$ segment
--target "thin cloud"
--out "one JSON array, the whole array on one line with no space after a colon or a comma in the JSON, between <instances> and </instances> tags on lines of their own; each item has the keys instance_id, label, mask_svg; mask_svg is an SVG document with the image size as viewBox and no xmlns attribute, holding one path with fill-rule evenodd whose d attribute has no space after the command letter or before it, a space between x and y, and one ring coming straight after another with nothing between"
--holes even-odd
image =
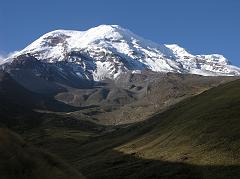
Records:
<instances>
[{"instance_id":1,"label":"thin cloud","mask_svg":"<svg viewBox=\"0 0 240 179\"><path fill-rule=\"evenodd\" d=\"M4 63L5 56L4 56L0 54L0 65Z\"/></svg>"},{"instance_id":2,"label":"thin cloud","mask_svg":"<svg viewBox=\"0 0 240 179\"><path fill-rule=\"evenodd\" d=\"M14 51L9 53L8 53L7 57L10 57L20 51Z\"/></svg>"},{"instance_id":3,"label":"thin cloud","mask_svg":"<svg viewBox=\"0 0 240 179\"><path fill-rule=\"evenodd\" d=\"M0 54L0 65L2 61L6 58L5 55Z\"/></svg>"},{"instance_id":4,"label":"thin cloud","mask_svg":"<svg viewBox=\"0 0 240 179\"><path fill-rule=\"evenodd\" d=\"M10 57L18 52L19 51L14 51L7 54L7 55L4 53L0 53L0 65L6 62L4 61L9 57Z\"/></svg>"}]
</instances>

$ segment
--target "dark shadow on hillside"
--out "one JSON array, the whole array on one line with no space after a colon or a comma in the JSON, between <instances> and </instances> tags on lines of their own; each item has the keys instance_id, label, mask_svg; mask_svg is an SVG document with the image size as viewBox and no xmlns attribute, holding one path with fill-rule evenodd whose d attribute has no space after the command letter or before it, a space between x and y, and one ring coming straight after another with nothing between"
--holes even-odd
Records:
<instances>
[{"instance_id":1,"label":"dark shadow on hillside","mask_svg":"<svg viewBox=\"0 0 240 179\"><path fill-rule=\"evenodd\" d=\"M240 166L228 165L230 166L218 166L210 165L202 166L187 164L190 156L183 155L174 162L163 161L161 156L155 157L158 159L145 159L141 157L143 154L134 152L127 154L114 150L114 148L129 141L151 129L151 127L147 128L141 129L139 133L133 134L135 129L125 129L120 133L112 133L105 136L95 137L91 140L86 140L82 141L77 138L65 138L61 137L57 138L39 138L32 141L36 146L43 148L60 157L69 163L78 170L85 176L90 179L120 179L124 178L135 179L209 179L240 179Z\"/></svg>"},{"instance_id":2,"label":"dark shadow on hillside","mask_svg":"<svg viewBox=\"0 0 240 179\"><path fill-rule=\"evenodd\" d=\"M79 172L63 161L57 157L43 150L40 150L31 145L27 143L18 135L9 130L4 128L0 128L0 179L41 179L39 178L49 179L55 178L56 179L86 179Z\"/></svg>"},{"instance_id":3,"label":"dark shadow on hillside","mask_svg":"<svg viewBox=\"0 0 240 179\"><path fill-rule=\"evenodd\" d=\"M179 161L174 162L170 162L158 160L143 159L138 157L136 153L129 154L125 154L115 151L111 150L104 153L94 155L84 159L77 162L80 166L78 168L87 178L92 179L120 179L124 178L135 179L200 179L204 178L209 179L240 179L240 166L214 166L208 165L204 166L200 166L183 163L183 160L187 161L187 158L180 158Z\"/></svg>"}]
</instances>

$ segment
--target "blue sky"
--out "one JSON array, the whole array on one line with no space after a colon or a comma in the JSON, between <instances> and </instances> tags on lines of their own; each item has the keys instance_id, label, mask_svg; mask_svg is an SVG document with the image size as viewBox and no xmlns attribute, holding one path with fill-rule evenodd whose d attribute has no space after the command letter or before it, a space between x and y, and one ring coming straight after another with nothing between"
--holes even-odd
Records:
<instances>
[{"instance_id":1,"label":"blue sky","mask_svg":"<svg viewBox=\"0 0 240 179\"><path fill-rule=\"evenodd\" d=\"M47 32L56 29L65 29L84 30L102 24L117 24L129 29L135 33L143 37L159 43L176 43L187 49L194 54L200 54L219 53L224 55L231 60L233 64L240 66L240 1L236 0L101 0L7 0L0 0L0 55L5 55L9 53L23 48L37 38Z\"/></svg>"}]
</instances>

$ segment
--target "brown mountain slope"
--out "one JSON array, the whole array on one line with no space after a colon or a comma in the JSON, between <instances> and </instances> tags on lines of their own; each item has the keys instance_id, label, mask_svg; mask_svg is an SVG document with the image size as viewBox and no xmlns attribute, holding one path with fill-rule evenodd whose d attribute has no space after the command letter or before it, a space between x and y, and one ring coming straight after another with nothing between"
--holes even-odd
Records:
<instances>
[{"instance_id":1,"label":"brown mountain slope","mask_svg":"<svg viewBox=\"0 0 240 179\"><path fill-rule=\"evenodd\" d=\"M56 99L74 106L97 106L94 108L78 111L71 113L71 115L75 117L82 116L92 119L100 124L111 125L127 124L137 122L144 120L155 113L164 110L170 106L184 99L202 92L220 84L228 82L238 78L236 77L207 77L195 75L187 75L168 73L156 73L147 71L140 74L124 74L114 81L104 81L102 86L97 86L91 89L69 89L68 91L57 94Z\"/></svg>"}]
</instances>

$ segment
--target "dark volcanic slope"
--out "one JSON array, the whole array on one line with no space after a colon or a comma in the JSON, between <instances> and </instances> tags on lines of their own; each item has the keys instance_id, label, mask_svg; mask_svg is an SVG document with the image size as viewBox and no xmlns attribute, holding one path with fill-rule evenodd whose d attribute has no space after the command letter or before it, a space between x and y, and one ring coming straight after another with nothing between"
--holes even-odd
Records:
<instances>
[{"instance_id":1,"label":"dark volcanic slope","mask_svg":"<svg viewBox=\"0 0 240 179\"><path fill-rule=\"evenodd\" d=\"M38 123L38 120L35 119L40 118L38 114L32 111L32 109L36 106L34 102L35 96L30 92L25 89L17 83L6 73L0 72L0 114L1 118L0 119L0 123L3 124L7 126L11 126L20 125L28 122L32 124L34 123Z\"/></svg>"},{"instance_id":2,"label":"dark volcanic slope","mask_svg":"<svg viewBox=\"0 0 240 179\"><path fill-rule=\"evenodd\" d=\"M56 101L53 97L42 94L32 93L34 92L29 91L15 81L9 74L4 72L0 72L0 112L1 120L0 122L6 125L14 125L17 123L15 122L24 124L26 119L31 123L37 123L38 119L41 114L37 113L32 110L37 109L56 111L67 111L76 110L76 108L71 107L63 103Z\"/></svg>"},{"instance_id":3,"label":"dark volcanic slope","mask_svg":"<svg viewBox=\"0 0 240 179\"><path fill-rule=\"evenodd\" d=\"M6 126L10 128L13 128L19 132L33 129L37 131L42 128L64 127L66 128L70 126L73 128L76 128L85 130L91 130L97 128L95 124L76 119L68 115L68 112L77 110L81 110L81 108L73 107L65 104L54 99L54 97L50 95L46 95L42 94L34 93L26 89L17 83L9 74L0 71L0 125ZM36 109L42 111L37 113ZM101 128L103 126L98 126Z\"/></svg>"},{"instance_id":4,"label":"dark volcanic slope","mask_svg":"<svg viewBox=\"0 0 240 179\"><path fill-rule=\"evenodd\" d=\"M60 150L56 143L53 147L50 142L45 143L41 140L41 145L47 148L70 162L84 174L89 178L185 178L221 178L234 179L240 178L240 155L239 151L240 145L240 80L237 80L214 88L201 94L183 101L175 105L165 112L158 114L146 121L128 128L122 129L88 141L84 143L75 138L70 142L62 137Z\"/></svg>"},{"instance_id":5,"label":"dark volcanic slope","mask_svg":"<svg viewBox=\"0 0 240 179\"><path fill-rule=\"evenodd\" d=\"M29 108L34 108L51 110L56 111L67 111L71 109L75 109L76 111L76 108L72 108L65 104L54 99L54 93L52 94L44 94L33 92L27 89L20 84L13 78L8 73L0 71L0 96L2 99L6 99L10 103L17 103Z\"/></svg>"}]
</instances>

